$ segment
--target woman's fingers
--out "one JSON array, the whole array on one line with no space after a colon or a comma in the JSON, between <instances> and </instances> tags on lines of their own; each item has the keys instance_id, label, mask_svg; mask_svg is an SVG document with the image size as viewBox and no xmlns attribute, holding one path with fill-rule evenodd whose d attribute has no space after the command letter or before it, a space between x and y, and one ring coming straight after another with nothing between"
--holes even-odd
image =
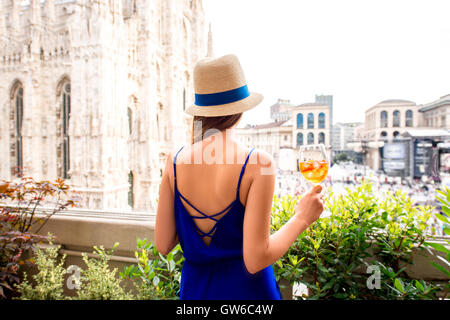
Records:
<instances>
[{"instance_id":1,"label":"woman's fingers","mask_svg":"<svg viewBox=\"0 0 450 320\"><path fill-rule=\"evenodd\" d=\"M314 191L317 193L320 193L322 190L322 186L321 185L317 185L314 187Z\"/></svg>"}]
</instances>

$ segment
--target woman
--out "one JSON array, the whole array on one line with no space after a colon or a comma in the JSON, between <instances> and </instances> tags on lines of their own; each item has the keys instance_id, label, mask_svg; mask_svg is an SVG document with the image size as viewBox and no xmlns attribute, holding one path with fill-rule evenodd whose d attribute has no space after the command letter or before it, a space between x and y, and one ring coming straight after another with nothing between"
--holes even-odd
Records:
<instances>
[{"instance_id":1,"label":"woman","mask_svg":"<svg viewBox=\"0 0 450 320\"><path fill-rule=\"evenodd\" d=\"M276 233L270 235L270 219L275 180L275 173L272 156L260 150L248 150L234 139L229 130L238 124L243 112L254 107L262 101L262 95L248 91L242 69L236 56L228 55L215 59L205 59L198 62L194 70L195 104L185 111L194 117L192 144L183 147L174 154L169 155L161 183L155 230L155 243L158 251L166 255L180 242L185 260L182 270L180 292L180 299L238 299L282 299L279 288L275 280L272 264L283 256L299 235L320 216L323 209L320 186L305 194L299 202L294 216Z\"/></svg>"}]
</instances>

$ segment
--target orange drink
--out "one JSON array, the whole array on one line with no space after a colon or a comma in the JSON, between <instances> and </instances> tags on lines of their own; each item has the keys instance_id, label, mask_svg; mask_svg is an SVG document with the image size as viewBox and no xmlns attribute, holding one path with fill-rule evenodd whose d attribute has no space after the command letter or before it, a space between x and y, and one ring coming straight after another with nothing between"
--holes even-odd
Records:
<instances>
[{"instance_id":1,"label":"orange drink","mask_svg":"<svg viewBox=\"0 0 450 320\"><path fill-rule=\"evenodd\" d=\"M327 175L329 166L327 160L306 160L308 161L299 162L299 169L305 179L313 183L319 183L324 180Z\"/></svg>"}]
</instances>

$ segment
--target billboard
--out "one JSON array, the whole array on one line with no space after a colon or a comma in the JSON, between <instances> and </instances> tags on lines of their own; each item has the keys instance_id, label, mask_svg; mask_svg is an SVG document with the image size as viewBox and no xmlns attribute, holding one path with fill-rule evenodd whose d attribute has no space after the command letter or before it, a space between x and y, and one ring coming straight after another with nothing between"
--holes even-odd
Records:
<instances>
[{"instance_id":1,"label":"billboard","mask_svg":"<svg viewBox=\"0 0 450 320\"><path fill-rule=\"evenodd\" d=\"M387 159L404 159L406 154L406 144L404 143L385 143L383 151L383 157Z\"/></svg>"},{"instance_id":2,"label":"billboard","mask_svg":"<svg viewBox=\"0 0 450 320\"><path fill-rule=\"evenodd\" d=\"M432 147L431 141L428 139L423 139L414 141L414 178L421 178L423 175L430 176L432 173L431 167Z\"/></svg>"},{"instance_id":3,"label":"billboard","mask_svg":"<svg viewBox=\"0 0 450 320\"><path fill-rule=\"evenodd\" d=\"M382 166L384 170L388 175L393 176L406 176L407 172L407 165L408 161L407 152L407 144L403 142L396 142L394 143L385 143L382 149L382 155L383 159L382 162Z\"/></svg>"},{"instance_id":4,"label":"billboard","mask_svg":"<svg viewBox=\"0 0 450 320\"><path fill-rule=\"evenodd\" d=\"M392 161L384 160L383 163L383 169L387 171L396 170L404 170L405 168L405 162L403 161Z\"/></svg>"}]
</instances>

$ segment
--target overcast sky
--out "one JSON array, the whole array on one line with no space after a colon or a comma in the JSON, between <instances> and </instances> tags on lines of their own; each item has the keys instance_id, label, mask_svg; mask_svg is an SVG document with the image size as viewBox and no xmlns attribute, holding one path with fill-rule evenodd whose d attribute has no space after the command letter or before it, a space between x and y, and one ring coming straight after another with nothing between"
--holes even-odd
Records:
<instances>
[{"instance_id":1,"label":"overcast sky","mask_svg":"<svg viewBox=\"0 0 450 320\"><path fill-rule=\"evenodd\" d=\"M294 105L313 101L316 94L332 94L334 98L334 122L364 121L364 111L385 99L400 99L411 100L419 104L431 102L450 92L450 0L378 0L374 1L356 0L203 0L207 21L212 23L214 53L216 57L233 52L238 56L244 69L250 91L261 92L265 98L261 105L246 114L241 124L271 122L269 108L278 98L289 99Z\"/></svg>"}]
</instances>

